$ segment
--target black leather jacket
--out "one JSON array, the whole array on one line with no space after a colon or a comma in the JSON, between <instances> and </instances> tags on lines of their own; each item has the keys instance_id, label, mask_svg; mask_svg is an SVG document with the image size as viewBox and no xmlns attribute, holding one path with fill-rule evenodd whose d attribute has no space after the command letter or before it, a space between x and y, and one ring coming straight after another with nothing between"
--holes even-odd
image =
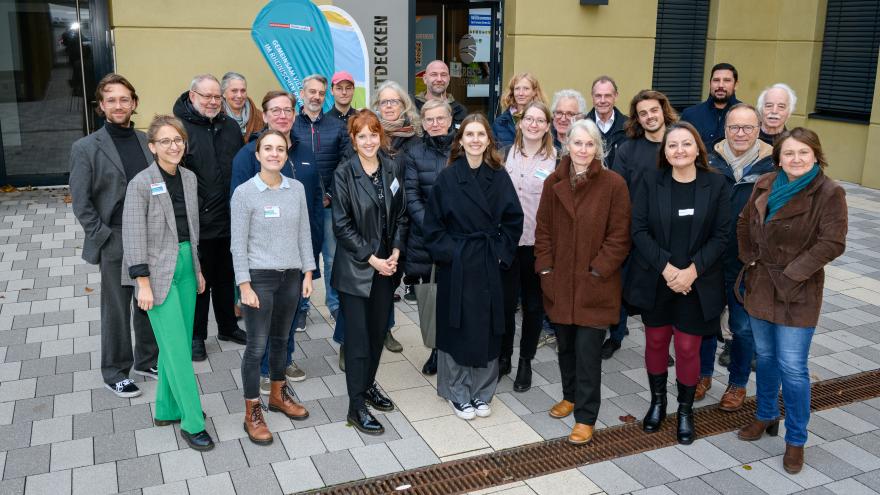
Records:
<instances>
[{"instance_id":1,"label":"black leather jacket","mask_svg":"<svg viewBox=\"0 0 880 495\"><path fill-rule=\"evenodd\" d=\"M375 187L363 169L358 156L354 155L342 163L336 170L334 175L335 195L332 203L334 232L337 239L337 247L332 270L332 286L339 291L361 297L369 297L375 270L368 262L371 254L386 258L395 247L401 251L398 273L402 273L402 259L408 233L403 164L380 152L379 156L385 191L386 225L386 237L383 242L379 200ZM388 253L381 253L383 243L387 248Z\"/></svg>"}]
</instances>

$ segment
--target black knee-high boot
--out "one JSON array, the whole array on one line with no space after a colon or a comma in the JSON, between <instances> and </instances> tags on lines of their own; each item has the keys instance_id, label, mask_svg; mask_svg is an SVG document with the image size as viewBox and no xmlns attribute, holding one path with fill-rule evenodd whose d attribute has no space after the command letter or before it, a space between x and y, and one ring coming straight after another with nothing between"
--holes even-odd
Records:
<instances>
[{"instance_id":1,"label":"black knee-high boot","mask_svg":"<svg viewBox=\"0 0 880 495\"><path fill-rule=\"evenodd\" d=\"M645 432L652 433L657 432L666 416L667 400L667 383L668 373L654 375L650 374L648 375L651 394L651 402L648 410L643 420L642 428Z\"/></svg>"},{"instance_id":2,"label":"black knee-high boot","mask_svg":"<svg viewBox=\"0 0 880 495\"><path fill-rule=\"evenodd\" d=\"M677 380L678 398L679 404L677 414L677 435L678 443L686 445L692 444L695 438L695 433L693 413L693 405L696 386L686 386Z\"/></svg>"}]
</instances>

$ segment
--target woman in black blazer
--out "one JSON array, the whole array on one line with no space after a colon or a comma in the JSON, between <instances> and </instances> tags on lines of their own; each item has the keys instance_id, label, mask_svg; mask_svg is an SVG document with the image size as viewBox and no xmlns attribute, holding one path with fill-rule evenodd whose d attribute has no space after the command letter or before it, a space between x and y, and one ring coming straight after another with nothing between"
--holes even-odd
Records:
<instances>
[{"instance_id":1,"label":"woman in black blazer","mask_svg":"<svg viewBox=\"0 0 880 495\"><path fill-rule=\"evenodd\" d=\"M644 174L633 197L632 218L632 239L634 248L624 293L628 303L640 310L645 327L646 345L645 357L652 399L642 427L647 432L657 432L666 413L666 386L669 343L674 334L678 396L678 442L689 445L694 439L692 408L699 372L699 351L703 335L715 335L719 330L721 313L725 304L722 258L726 245L730 221L730 188L723 175L716 173L708 166L706 150L696 129L689 123L681 122L667 127L660 149L657 172Z\"/></svg>"},{"instance_id":2,"label":"woman in black blazer","mask_svg":"<svg viewBox=\"0 0 880 495\"><path fill-rule=\"evenodd\" d=\"M408 228L404 192L404 169L383 152L388 149L388 140L376 115L368 110L362 110L349 118L348 129L356 154L340 165L335 172L335 196L332 204L334 229L337 245L331 278L332 286L339 292L341 309L346 322L345 368L349 405L348 422L364 433L381 434L385 429L366 408L367 404L380 411L393 411L393 402L379 391L375 378L389 321L400 254L404 248Z\"/></svg>"}]
</instances>

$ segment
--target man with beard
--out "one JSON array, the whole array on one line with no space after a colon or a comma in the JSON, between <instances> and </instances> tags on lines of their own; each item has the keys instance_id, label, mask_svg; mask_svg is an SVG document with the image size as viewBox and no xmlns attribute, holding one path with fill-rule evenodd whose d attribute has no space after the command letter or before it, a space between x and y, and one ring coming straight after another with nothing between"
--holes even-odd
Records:
<instances>
[{"instance_id":1,"label":"man with beard","mask_svg":"<svg viewBox=\"0 0 880 495\"><path fill-rule=\"evenodd\" d=\"M333 76L331 80L331 91L334 101L334 106L327 115L340 119L346 127L349 117L355 113L355 109L353 109L351 105L354 95L355 85L353 76L348 71L338 71Z\"/></svg>"},{"instance_id":2,"label":"man with beard","mask_svg":"<svg viewBox=\"0 0 880 495\"><path fill-rule=\"evenodd\" d=\"M199 220L200 224L198 246L201 267L206 283L205 291L197 296L192 348L193 360L200 361L207 358L206 345L209 306L212 301L218 329L218 339L245 345L247 335L238 327L234 311L234 275L230 245L230 215L228 199L233 158L243 144L239 124L221 111L222 96L220 82L212 74L201 74L192 79L189 91L184 92L174 104L173 112L183 123L188 135L186 154L183 165L194 172L198 178Z\"/></svg>"},{"instance_id":3,"label":"man with beard","mask_svg":"<svg viewBox=\"0 0 880 495\"><path fill-rule=\"evenodd\" d=\"M85 232L82 258L89 263L99 265L101 274L101 371L105 386L118 396L123 398L138 397L142 393L129 377L133 364L135 374L157 378L158 349L147 314L135 304L132 312L133 287L121 285L123 247L121 229L124 202L128 183L153 161L146 135L133 127L131 117L137 108L138 97L132 84L123 76L111 72L98 83L96 92L97 112L106 118L105 126L92 134L76 141L71 148L69 181L73 212ZM135 346L133 355L131 332L133 328L135 337Z\"/></svg>"},{"instance_id":4,"label":"man with beard","mask_svg":"<svg viewBox=\"0 0 880 495\"><path fill-rule=\"evenodd\" d=\"M605 144L606 158L606 164L613 165L617 148L626 138L625 126L628 118L614 106L618 95L618 88L616 83L610 76L604 75L597 78L591 86L591 95L594 108L587 114L587 118L593 120L598 126Z\"/></svg>"},{"instance_id":5,"label":"man with beard","mask_svg":"<svg viewBox=\"0 0 880 495\"><path fill-rule=\"evenodd\" d=\"M759 139L768 144L772 145L775 138L786 130L786 123L795 107L797 99L796 95L791 87L783 83L777 83L762 91L758 98L758 110L761 114L762 119Z\"/></svg>"},{"instance_id":6,"label":"man with beard","mask_svg":"<svg viewBox=\"0 0 880 495\"><path fill-rule=\"evenodd\" d=\"M666 127L678 121L678 116L666 96L661 92L650 90L641 90L631 101L629 118L626 122L625 128L627 139L618 147L612 169L624 178L632 196L643 172L657 168L658 154ZM628 332L626 324L628 314L622 305L619 323L610 327L609 337L602 345L602 359L610 359L621 346L623 338ZM628 259L623 265L623 277L626 281Z\"/></svg>"},{"instance_id":7,"label":"man with beard","mask_svg":"<svg viewBox=\"0 0 880 495\"><path fill-rule=\"evenodd\" d=\"M299 155L307 159L320 173L323 198L323 241L322 245L323 273L326 288L325 299L332 318L336 319L339 308L338 293L330 286L333 262L336 248L336 239L333 229L332 211L333 185L334 172L339 163L353 151L351 142L348 136L346 123L338 118L325 118L323 107L326 97L327 79L318 73L304 77L299 97L302 104L302 108L294 123L292 131L293 145L298 147ZM306 330L309 303L308 299L303 299L295 323L297 332Z\"/></svg>"},{"instance_id":8,"label":"man with beard","mask_svg":"<svg viewBox=\"0 0 880 495\"><path fill-rule=\"evenodd\" d=\"M727 113L731 107L740 102L735 98L735 91L738 85L738 72L732 64L722 62L713 66L711 71L709 96L706 101L685 109L682 113L681 119L694 125L699 132L702 140L706 148L710 148L718 141L724 138L724 124Z\"/></svg>"},{"instance_id":9,"label":"man with beard","mask_svg":"<svg viewBox=\"0 0 880 495\"><path fill-rule=\"evenodd\" d=\"M427 100L434 99L447 102L453 110L453 128L457 129L462 121L467 115L469 110L460 103L456 102L452 96L447 91L450 81L450 75L448 67L442 60L434 60L427 65L423 76L423 80L426 86L426 92L415 95L414 102L419 111L423 105Z\"/></svg>"}]
</instances>

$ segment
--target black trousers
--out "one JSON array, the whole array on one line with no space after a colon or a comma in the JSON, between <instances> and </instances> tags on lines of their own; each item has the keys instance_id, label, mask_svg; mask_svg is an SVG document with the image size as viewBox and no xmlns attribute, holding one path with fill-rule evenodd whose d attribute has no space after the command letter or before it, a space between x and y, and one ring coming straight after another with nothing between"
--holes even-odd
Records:
<instances>
[{"instance_id":1,"label":"black trousers","mask_svg":"<svg viewBox=\"0 0 880 495\"><path fill-rule=\"evenodd\" d=\"M574 416L577 423L592 425L596 423L601 400L601 348L607 330L573 325L557 325L556 330L558 355L564 399L575 404Z\"/></svg>"},{"instance_id":2,"label":"black trousers","mask_svg":"<svg viewBox=\"0 0 880 495\"><path fill-rule=\"evenodd\" d=\"M372 288L369 298L361 297L339 291L340 307L346 322L345 347L346 386L349 397L349 411L353 412L365 406L364 397L365 391L373 385L378 367L389 322L389 316L393 302L394 285L391 277L382 276L376 273L373 279Z\"/></svg>"},{"instance_id":3,"label":"black trousers","mask_svg":"<svg viewBox=\"0 0 880 495\"><path fill-rule=\"evenodd\" d=\"M542 294L539 276L535 271L535 263L534 246L519 246L510 269L502 272L503 286L504 284L505 333L502 339L501 356L512 358L515 333L515 312L517 300L521 300L522 316L522 327L520 343L520 358L532 360L535 355L544 317Z\"/></svg>"},{"instance_id":4,"label":"black trousers","mask_svg":"<svg viewBox=\"0 0 880 495\"><path fill-rule=\"evenodd\" d=\"M218 328L218 333L222 335L231 335L238 327L234 311L234 272L230 247L230 237L213 239L200 239L198 249L202 273L206 282L206 290L197 296L193 336L193 340L205 340L207 336L207 329L209 310L209 303L213 301L213 309Z\"/></svg>"},{"instance_id":5,"label":"black trousers","mask_svg":"<svg viewBox=\"0 0 880 495\"><path fill-rule=\"evenodd\" d=\"M302 284L300 270L291 269L283 270L261 269L250 269L251 286L258 298L259 309L242 304L243 317L248 331L247 345L242 359L241 372L245 399L251 400L259 397L259 381L261 361L268 345L269 353L269 376L272 381L284 380L288 354L288 340L292 323L299 304Z\"/></svg>"}]
</instances>

